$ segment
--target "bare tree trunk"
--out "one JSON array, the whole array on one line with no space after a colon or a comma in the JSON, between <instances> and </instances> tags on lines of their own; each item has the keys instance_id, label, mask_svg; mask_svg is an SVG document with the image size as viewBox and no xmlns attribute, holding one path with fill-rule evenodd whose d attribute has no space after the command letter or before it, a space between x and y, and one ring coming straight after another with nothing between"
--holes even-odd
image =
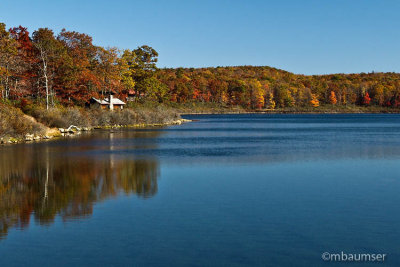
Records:
<instances>
[{"instance_id":1,"label":"bare tree trunk","mask_svg":"<svg viewBox=\"0 0 400 267\"><path fill-rule=\"evenodd\" d=\"M46 98L46 108L48 111L49 107L49 85L47 69L47 63L45 55L45 53L41 47L40 49L41 57L43 64L43 75L45 80Z\"/></svg>"},{"instance_id":2,"label":"bare tree trunk","mask_svg":"<svg viewBox=\"0 0 400 267\"><path fill-rule=\"evenodd\" d=\"M9 70L8 63L6 67L6 72L5 87L5 98L8 99L9 97L9 90L10 92L9 85L9 77L8 72Z\"/></svg>"},{"instance_id":3,"label":"bare tree trunk","mask_svg":"<svg viewBox=\"0 0 400 267\"><path fill-rule=\"evenodd\" d=\"M5 89L3 81L0 83L4 86L0 87L3 89L1 89L1 93L2 99L5 99Z\"/></svg>"},{"instance_id":4,"label":"bare tree trunk","mask_svg":"<svg viewBox=\"0 0 400 267\"><path fill-rule=\"evenodd\" d=\"M37 85L37 100L39 104L40 102L40 82L38 78L36 85Z\"/></svg>"},{"instance_id":5,"label":"bare tree trunk","mask_svg":"<svg viewBox=\"0 0 400 267\"><path fill-rule=\"evenodd\" d=\"M54 107L55 92L53 88L51 90L51 106Z\"/></svg>"},{"instance_id":6,"label":"bare tree trunk","mask_svg":"<svg viewBox=\"0 0 400 267\"><path fill-rule=\"evenodd\" d=\"M44 75L45 81L46 97L46 108L48 111L49 107L49 91L48 82L47 69L47 65L48 64L44 63Z\"/></svg>"},{"instance_id":7,"label":"bare tree trunk","mask_svg":"<svg viewBox=\"0 0 400 267\"><path fill-rule=\"evenodd\" d=\"M18 79L15 80L14 93L17 93L18 81Z\"/></svg>"}]
</instances>

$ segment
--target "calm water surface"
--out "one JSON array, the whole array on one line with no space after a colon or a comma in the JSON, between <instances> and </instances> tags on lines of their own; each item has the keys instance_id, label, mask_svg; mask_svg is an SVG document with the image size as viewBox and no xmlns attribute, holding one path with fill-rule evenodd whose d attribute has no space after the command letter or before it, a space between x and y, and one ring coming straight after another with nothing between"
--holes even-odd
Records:
<instances>
[{"instance_id":1,"label":"calm water surface","mask_svg":"<svg viewBox=\"0 0 400 267\"><path fill-rule=\"evenodd\" d=\"M400 266L400 115L365 115L219 115L185 116L197 122L167 128L113 131L98 131L75 138L57 140L41 143L0 147L0 266L249 266L326 266L339 264L324 262L321 258L322 252L341 253L388 253L384 266Z\"/></svg>"}]
</instances>

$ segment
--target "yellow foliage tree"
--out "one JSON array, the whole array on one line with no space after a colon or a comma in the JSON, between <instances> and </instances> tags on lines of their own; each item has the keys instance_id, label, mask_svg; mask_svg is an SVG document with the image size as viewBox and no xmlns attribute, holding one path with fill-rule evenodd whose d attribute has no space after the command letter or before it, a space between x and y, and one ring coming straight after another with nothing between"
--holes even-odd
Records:
<instances>
[{"instance_id":1,"label":"yellow foliage tree","mask_svg":"<svg viewBox=\"0 0 400 267\"><path fill-rule=\"evenodd\" d=\"M276 105L276 103L274 99L273 93L269 93L267 101L267 105L268 109L275 109Z\"/></svg>"},{"instance_id":2,"label":"yellow foliage tree","mask_svg":"<svg viewBox=\"0 0 400 267\"><path fill-rule=\"evenodd\" d=\"M221 97L221 102L223 103L227 103L228 101L228 97L226 93L224 92L222 92Z\"/></svg>"},{"instance_id":3,"label":"yellow foliage tree","mask_svg":"<svg viewBox=\"0 0 400 267\"><path fill-rule=\"evenodd\" d=\"M319 101L316 95L314 94L310 95L312 96L312 98L310 102L310 104L314 107L318 107L319 105Z\"/></svg>"},{"instance_id":4,"label":"yellow foliage tree","mask_svg":"<svg viewBox=\"0 0 400 267\"><path fill-rule=\"evenodd\" d=\"M264 104L264 96L262 92L258 92L257 99L256 107L259 109L263 108Z\"/></svg>"},{"instance_id":5,"label":"yellow foliage tree","mask_svg":"<svg viewBox=\"0 0 400 267\"><path fill-rule=\"evenodd\" d=\"M264 91L261 84L258 80L254 79L252 80L251 80L249 84L251 92L252 97L251 98L251 106L254 108L260 109L263 108L265 99L264 98Z\"/></svg>"}]
</instances>

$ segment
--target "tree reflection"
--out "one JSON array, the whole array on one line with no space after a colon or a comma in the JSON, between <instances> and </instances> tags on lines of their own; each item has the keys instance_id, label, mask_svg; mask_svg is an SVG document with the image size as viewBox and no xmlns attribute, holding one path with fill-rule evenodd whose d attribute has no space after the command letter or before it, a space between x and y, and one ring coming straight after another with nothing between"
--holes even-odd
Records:
<instances>
[{"instance_id":1,"label":"tree reflection","mask_svg":"<svg viewBox=\"0 0 400 267\"><path fill-rule=\"evenodd\" d=\"M59 152L60 148L49 145L40 146L21 146L17 149L8 149L6 153L0 153L0 239L6 236L10 227L24 228L28 226L32 216L40 225L47 225L53 223L57 215L65 220L89 216L93 211L93 203L115 196L121 193L130 194L135 194L140 197L147 198L153 196L157 193L157 179L159 175L158 161L151 159L141 159L115 158L112 153L107 157L97 158L93 156L76 155L68 156Z\"/></svg>"}]
</instances>

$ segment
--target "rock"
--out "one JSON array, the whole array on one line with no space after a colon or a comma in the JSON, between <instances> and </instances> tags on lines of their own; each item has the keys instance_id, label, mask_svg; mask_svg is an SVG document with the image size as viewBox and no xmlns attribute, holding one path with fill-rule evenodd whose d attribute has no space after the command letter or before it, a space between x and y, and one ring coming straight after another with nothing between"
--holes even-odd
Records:
<instances>
[{"instance_id":1,"label":"rock","mask_svg":"<svg viewBox=\"0 0 400 267\"><path fill-rule=\"evenodd\" d=\"M47 135L46 135L42 138L45 139L50 139L51 137Z\"/></svg>"},{"instance_id":2,"label":"rock","mask_svg":"<svg viewBox=\"0 0 400 267\"><path fill-rule=\"evenodd\" d=\"M8 143L18 143L18 140L14 138L10 138L8 141Z\"/></svg>"},{"instance_id":3,"label":"rock","mask_svg":"<svg viewBox=\"0 0 400 267\"><path fill-rule=\"evenodd\" d=\"M72 125L70 126L65 130L70 133L75 133L75 131L81 131L81 129L79 127Z\"/></svg>"},{"instance_id":4,"label":"rock","mask_svg":"<svg viewBox=\"0 0 400 267\"><path fill-rule=\"evenodd\" d=\"M40 140L41 139L40 136L36 136L32 139L36 140Z\"/></svg>"},{"instance_id":5,"label":"rock","mask_svg":"<svg viewBox=\"0 0 400 267\"><path fill-rule=\"evenodd\" d=\"M60 133L65 133L65 129L63 128L59 128Z\"/></svg>"},{"instance_id":6,"label":"rock","mask_svg":"<svg viewBox=\"0 0 400 267\"><path fill-rule=\"evenodd\" d=\"M34 139L34 135L32 134L26 134L25 137L25 141L33 141Z\"/></svg>"}]
</instances>

